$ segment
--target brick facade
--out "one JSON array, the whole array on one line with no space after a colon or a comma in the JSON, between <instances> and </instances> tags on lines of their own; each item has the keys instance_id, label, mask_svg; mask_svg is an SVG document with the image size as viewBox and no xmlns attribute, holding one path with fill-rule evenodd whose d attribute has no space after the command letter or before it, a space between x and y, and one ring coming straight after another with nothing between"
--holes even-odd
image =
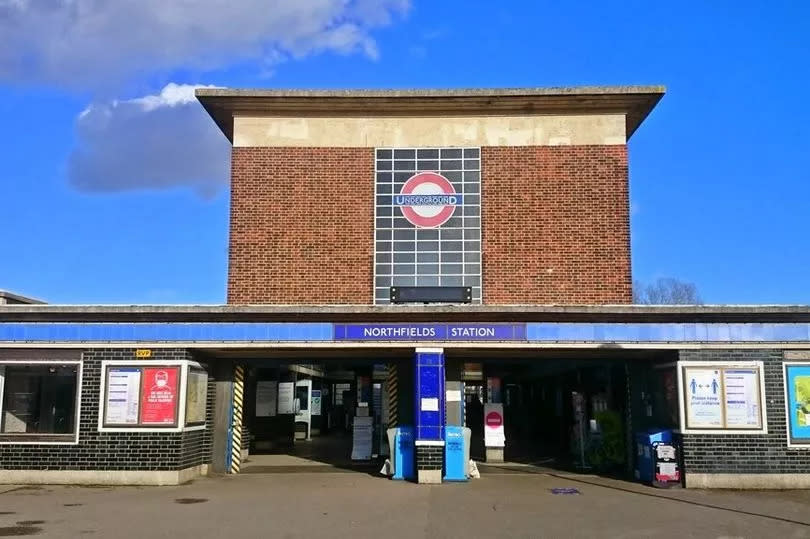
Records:
<instances>
[{"instance_id":1,"label":"brick facade","mask_svg":"<svg viewBox=\"0 0 810 539\"><path fill-rule=\"evenodd\" d=\"M488 304L547 303L576 304L630 303L632 299L630 264L627 150L625 145L602 146L482 147L483 301ZM373 253L374 157L372 148L307 148L239 147L233 148L228 288L228 304L370 304L372 300Z\"/></svg>"},{"instance_id":2,"label":"brick facade","mask_svg":"<svg viewBox=\"0 0 810 539\"><path fill-rule=\"evenodd\" d=\"M754 474L783 473L806 473L810 468L810 451L799 449L788 449L787 440L783 375L783 352L779 350L690 350L680 352L680 360L685 361L762 361L764 365L764 384L768 434L725 435L697 434L683 435L684 468L688 478L688 473L741 473Z\"/></svg>"},{"instance_id":3,"label":"brick facade","mask_svg":"<svg viewBox=\"0 0 810 539\"><path fill-rule=\"evenodd\" d=\"M373 291L373 262L374 154L372 148L311 148L235 147L232 156L231 209L228 283L228 304L371 304Z\"/></svg>"},{"instance_id":4,"label":"brick facade","mask_svg":"<svg viewBox=\"0 0 810 539\"><path fill-rule=\"evenodd\" d=\"M432 470L442 470L444 463L444 446L430 446L418 445L415 447L416 469L425 471Z\"/></svg>"},{"instance_id":5,"label":"brick facade","mask_svg":"<svg viewBox=\"0 0 810 539\"><path fill-rule=\"evenodd\" d=\"M101 380L101 360L133 360L134 349L95 349L86 351L82 355L82 386L78 445L30 445L0 444L0 469L11 470L36 470L159 471L180 470L211 462L212 431L215 389L213 377L210 370L206 408L206 429L186 432L165 433L125 432L98 432L98 421ZM154 349L152 361L192 359L186 349Z\"/></svg>"},{"instance_id":6,"label":"brick facade","mask_svg":"<svg viewBox=\"0 0 810 539\"><path fill-rule=\"evenodd\" d=\"M483 284L484 304L611 304L632 302L627 151L624 145L605 146L482 147L482 188Z\"/></svg>"}]
</instances>

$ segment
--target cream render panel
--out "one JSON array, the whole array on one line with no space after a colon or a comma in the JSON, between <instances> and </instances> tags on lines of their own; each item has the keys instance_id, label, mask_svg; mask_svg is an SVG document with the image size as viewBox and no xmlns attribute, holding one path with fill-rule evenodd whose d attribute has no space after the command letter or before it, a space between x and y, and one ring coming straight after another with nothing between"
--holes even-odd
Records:
<instances>
[{"instance_id":1,"label":"cream render panel","mask_svg":"<svg viewBox=\"0 0 810 539\"><path fill-rule=\"evenodd\" d=\"M238 147L448 147L473 146L541 146L564 145L620 145L626 143L625 114L606 114L602 115L566 115L438 117L274 117L234 116L233 146Z\"/></svg>"}]
</instances>

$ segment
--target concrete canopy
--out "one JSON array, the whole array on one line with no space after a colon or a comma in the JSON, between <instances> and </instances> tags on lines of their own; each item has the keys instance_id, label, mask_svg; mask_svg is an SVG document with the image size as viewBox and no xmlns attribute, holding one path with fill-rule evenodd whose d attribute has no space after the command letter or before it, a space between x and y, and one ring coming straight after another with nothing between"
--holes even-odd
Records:
<instances>
[{"instance_id":1,"label":"concrete canopy","mask_svg":"<svg viewBox=\"0 0 810 539\"><path fill-rule=\"evenodd\" d=\"M444 116L485 114L489 115L612 114L625 114L628 140L666 92L664 85L646 86L600 86L533 88L422 89L382 90L301 90L200 88L196 90L196 97L229 140L233 143L233 117L241 115L275 116L280 115L326 115L338 117L359 114L381 116L403 116L420 115Z\"/></svg>"}]
</instances>

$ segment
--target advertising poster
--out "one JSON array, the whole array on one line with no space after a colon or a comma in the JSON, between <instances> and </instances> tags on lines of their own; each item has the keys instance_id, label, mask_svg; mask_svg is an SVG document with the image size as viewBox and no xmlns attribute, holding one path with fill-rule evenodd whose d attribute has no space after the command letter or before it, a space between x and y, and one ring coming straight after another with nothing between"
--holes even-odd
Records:
<instances>
[{"instance_id":1,"label":"advertising poster","mask_svg":"<svg viewBox=\"0 0 810 539\"><path fill-rule=\"evenodd\" d=\"M684 367L684 376L686 412L686 422L687 428L724 428L723 407L723 389L720 368L694 368Z\"/></svg>"},{"instance_id":2,"label":"advertising poster","mask_svg":"<svg viewBox=\"0 0 810 539\"><path fill-rule=\"evenodd\" d=\"M761 412L758 369L750 368L729 368L723 370L723 381L725 389L726 421L726 428L760 428L762 423L761 418Z\"/></svg>"},{"instance_id":3,"label":"advertising poster","mask_svg":"<svg viewBox=\"0 0 810 539\"><path fill-rule=\"evenodd\" d=\"M205 422L205 418L207 394L207 385L208 377L206 371L189 370L187 383L186 406L186 424L197 424Z\"/></svg>"},{"instance_id":4,"label":"advertising poster","mask_svg":"<svg viewBox=\"0 0 810 539\"><path fill-rule=\"evenodd\" d=\"M282 382L278 384L278 414L282 415L294 413L294 382Z\"/></svg>"},{"instance_id":5,"label":"advertising poster","mask_svg":"<svg viewBox=\"0 0 810 539\"><path fill-rule=\"evenodd\" d=\"M785 364L785 378L787 389L787 404L789 440L792 445L803 445L810 446L810 364Z\"/></svg>"},{"instance_id":6,"label":"advertising poster","mask_svg":"<svg viewBox=\"0 0 810 539\"><path fill-rule=\"evenodd\" d=\"M141 425L147 425L169 426L176 424L178 397L179 367L152 367L143 369L143 380L141 398Z\"/></svg>"},{"instance_id":7,"label":"advertising poster","mask_svg":"<svg viewBox=\"0 0 810 539\"><path fill-rule=\"evenodd\" d=\"M277 381L258 381L256 393L256 417L270 417L276 415L277 399Z\"/></svg>"},{"instance_id":8,"label":"advertising poster","mask_svg":"<svg viewBox=\"0 0 810 539\"><path fill-rule=\"evenodd\" d=\"M105 411L104 423L111 425L134 425L138 424L140 382L141 378L141 369L134 367L109 367L107 373L107 397Z\"/></svg>"}]
</instances>

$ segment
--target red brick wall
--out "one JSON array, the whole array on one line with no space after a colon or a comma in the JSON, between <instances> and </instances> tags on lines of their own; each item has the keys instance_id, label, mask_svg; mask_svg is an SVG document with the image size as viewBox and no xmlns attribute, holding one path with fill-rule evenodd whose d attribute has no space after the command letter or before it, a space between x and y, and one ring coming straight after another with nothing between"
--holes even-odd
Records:
<instances>
[{"instance_id":1,"label":"red brick wall","mask_svg":"<svg viewBox=\"0 0 810 539\"><path fill-rule=\"evenodd\" d=\"M606 146L484 147L482 151L482 199L483 301L487 304L551 303L578 304L632 303L629 233L628 173L626 145Z\"/></svg>"},{"instance_id":2,"label":"red brick wall","mask_svg":"<svg viewBox=\"0 0 810 539\"><path fill-rule=\"evenodd\" d=\"M631 303L627 153L625 146L557 146L553 147L482 147L482 230L484 304L548 303L573 304ZM373 267L374 157L372 148L234 148L232 162L231 209L228 290L229 304L265 303L288 304L342 303L369 304L373 301Z\"/></svg>"},{"instance_id":3,"label":"red brick wall","mask_svg":"<svg viewBox=\"0 0 810 539\"><path fill-rule=\"evenodd\" d=\"M371 148L251 148L233 148L232 160L231 207L228 284L228 303L318 304L322 303L371 304L373 289L374 154Z\"/></svg>"}]
</instances>

